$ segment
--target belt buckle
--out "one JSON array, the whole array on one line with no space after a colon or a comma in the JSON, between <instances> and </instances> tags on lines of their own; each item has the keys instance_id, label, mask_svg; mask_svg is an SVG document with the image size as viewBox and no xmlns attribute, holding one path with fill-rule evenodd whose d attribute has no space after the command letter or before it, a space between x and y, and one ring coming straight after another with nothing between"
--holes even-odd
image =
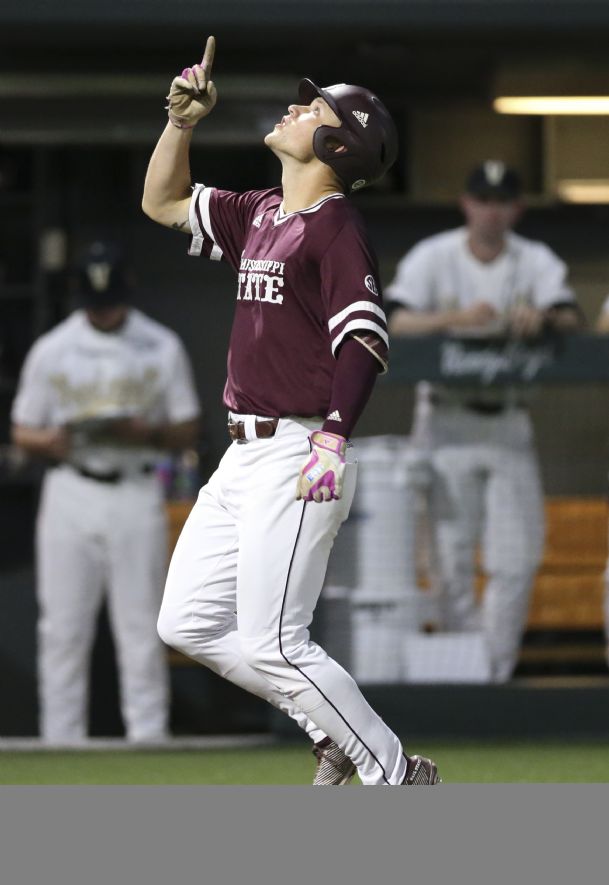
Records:
<instances>
[{"instance_id":1,"label":"belt buckle","mask_svg":"<svg viewBox=\"0 0 609 885\"><path fill-rule=\"evenodd\" d=\"M255 438L260 439L266 439L274 436L278 423L278 419L274 418L264 419L256 419L254 425ZM245 434L245 422L240 421L236 421L229 419L227 423L228 430L230 438L240 444L244 444L250 441ZM259 435L258 429L263 426L270 429L269 433L263 433Z\"/></svg>"},{"instance_id":2,"label":"belt buckle","mask_svg":"<svg viewBox=\"0 0 609 885\"><path fill-rule=\"evenodd\" d=\"M232 440L240 444L248 441L239 436L239 430L240 424L242 427L242 422L237 422L229 419L227 423L228 430L229 436Z\"/></svg>"}]
</instances>

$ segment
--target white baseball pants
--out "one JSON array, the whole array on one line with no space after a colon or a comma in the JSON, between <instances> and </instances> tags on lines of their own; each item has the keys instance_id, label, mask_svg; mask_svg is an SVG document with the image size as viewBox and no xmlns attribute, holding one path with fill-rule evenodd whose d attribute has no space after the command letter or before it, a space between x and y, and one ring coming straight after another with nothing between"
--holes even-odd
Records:
<instances>
[{"instance_id":1,"label":"white baseball pants","mask_svg":"<svg viewBox=\"0 0 609 885\"><path fill-rule=\"evenodd\" d=\"M401 784L406 773L406 761L399 740L368 705L351 676L310 639L308 629L322 587L330 551L340 526L348 514L355 488L356 464L347 465L342 500L316 504L295 500L297 475L310 452L308 433L319 426L319 421L281 419L274 437L231 444L208 484L203 488L178 540L170 565L158 627L163 641L294 717L315 741L328 734L354 760L363 784Z\"/></svg>"},{"instance_id":2,"label":"white baseball pants","mask_svg":"<svg viewBox=\"0 0 609 885\"><path fill-rule=\"evenodd\" d=\"M159 740L167 734L169 693L166 654L155 629L166 570L167 538L162 492L154 476L132 476L112 485L85 478L66 465L49 471L45 477L37 523L37 587L39 608L38 655L41 736L51 743L76 743L86 737L89 662L99 610L106 592L118 663L122 714L128 739L136 741Z\"/></svg>"},{"instance_id":3,"label":"white baseball pants","mask_svg":"<svg viewBox=\"0 0 609 885\"><path fill-rule=\"evenodd\" d=\"M511 409L496 416L478 415L458 407L437 407L431 421L431 463L433 468L431 507L444 605L444 625L446 629L465 630L480 626L488 644L494 682L508 681L516 665L527 617L532 586L543 552L544 528L543 496L529 417L523 409ZM482 563L487 579L479 618L476 609L474 589L476 553L480 542Z\"/></svg>"}]
</instances>

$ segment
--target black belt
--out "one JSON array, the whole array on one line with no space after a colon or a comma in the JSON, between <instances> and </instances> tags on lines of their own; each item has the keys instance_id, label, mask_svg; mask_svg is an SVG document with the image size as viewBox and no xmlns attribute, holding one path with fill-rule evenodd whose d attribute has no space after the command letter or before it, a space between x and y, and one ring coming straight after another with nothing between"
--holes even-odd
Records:
<instances>
[{"instance_id":1,"label":"black belt","mask_svg":"<svg viewBox=\"0 0 609 885\"><path fill-rule=\"evenodd\" d=\"M261 439L274 437L280 418L256 419L255 426L256 437ZM246 441L245 428L245 423L241 421L234 421L229 418L228 425L228 432L232 440L241 442Z\"/></svg>"},{"instance_id":2,"label":"black belt","mask_svg":"<svg viewBox=\"0 0 609 885\"><path fill-rule=\"evenodd\" d=\"M102 473L95 472L82 467L75 467L76 472L84 477L101 483L116 484L122 481L128 474L118 470ZM139 469L138 473L143 474L151 474L154 470L154 465L144 465Z\"/></svg>"},{"instance_id":3,"label":"black belt","mask_svg":"<svg viewBox=\"0 0 609 885\"><path fill-rule=\"evenodd\" d=\"M483 415L494 415L501 414L511 409L516 408L521 409L525 407L520 404L490 403L474 401L475 402L467 402L463 404L465 409Z\"/></svg>"},{"instance_id":4,"label":"black belt","mask_svg":"<svg viewBox=\"0 0 609 885\"><path fill-rule=\"evenodd\" d=\"M512 409L525 409L526 405L523 403L490 402L474 400L460 402L443 399L435 395L431 395L431 404L443 406L453 406L467 410L478 414L491 416L501 414Z\"/></svg>"}]
</instances>

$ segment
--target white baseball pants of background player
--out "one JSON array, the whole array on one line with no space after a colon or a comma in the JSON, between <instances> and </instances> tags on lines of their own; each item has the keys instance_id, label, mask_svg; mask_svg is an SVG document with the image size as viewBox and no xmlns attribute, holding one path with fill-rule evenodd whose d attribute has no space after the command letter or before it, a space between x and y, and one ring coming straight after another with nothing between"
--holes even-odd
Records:
<instances>
[{"instance_id":1,"label":"white baseball pants of background player","mask_svg":"<svg viewBox=\"0 0 609 885\"><path fill-rule=\"evenodd\" d=\"M320 426L320 420L281 419L274 437L232 444L208 484L203 488L181 534L172 557L159 622L159 633L166 643L293 716L314 740L328 734L356 764L362 784L401 784L406 774L406 760L399 740L369 706L351 676L310 639L308 629L322 587L330 551L341 524L347 517L355 489L356 464L347 465L342 499L330 502L309 504L295 499L297 476L310 451L308 434ZM237 420L250 420L252 416L232 416Z\"/></svg>"},{"instance_id":2,"label":"white baseball pants of background player","mask_svg":"<svg viewBox=\"0 0 609 885\"><path fill-rule=\"evenodd\" d=\"M543 497L529 416L523 408L509 408L496 415L480 415L458 406L440 405L429 416L429 439L431 443L432 485L430 507L437 548L438 568L444 607L444 628L450 630L482 629L488 645L494 682L505 682L510 678L516 665L527 616L532 585L543 551L544 529ZM475 589L476 552L480 541L482 567L487 577L480 615L476 612Z\"/></svg>"},{"instance_id":3,"label":"white baseball pants of background player","mask_svg":"<svg viewBox=\"0 0 609 885\"><path fill-rule=\"evenodd\" d=\"M86 737L89 662L99 610L106 592L118 663L122 712L128 739L135 741L154 741L166 737L168 712L168 677L165 651L155 630L167 563L167 537L162 491L154 475L131 475L116 483L105 483L83 477L68 465L49 470L44 480L37 524L37 564L40 713L41 736L51 743L76 743Z\"/></svg>"}]
</instances>

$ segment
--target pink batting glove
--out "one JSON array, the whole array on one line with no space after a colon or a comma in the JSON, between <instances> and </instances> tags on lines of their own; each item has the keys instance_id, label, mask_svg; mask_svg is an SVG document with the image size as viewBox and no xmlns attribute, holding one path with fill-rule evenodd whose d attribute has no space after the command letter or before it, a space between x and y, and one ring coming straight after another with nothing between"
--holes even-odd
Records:
<instances>
[{"instance_id":1,"label":"pink batting glove","mask_svg":"<svg viewBox=\"0 0 609 885\"><path fill-rule=\"evenodd\" d=\"M312 448L311 455L301 470L297 483L296 500L314 501L318 503L340 498L342 493L343 477L345 469L345 455L347 444L346 439L342 436L321 431L314 431L309 437Z\"/></svg>"}]
</instances>

